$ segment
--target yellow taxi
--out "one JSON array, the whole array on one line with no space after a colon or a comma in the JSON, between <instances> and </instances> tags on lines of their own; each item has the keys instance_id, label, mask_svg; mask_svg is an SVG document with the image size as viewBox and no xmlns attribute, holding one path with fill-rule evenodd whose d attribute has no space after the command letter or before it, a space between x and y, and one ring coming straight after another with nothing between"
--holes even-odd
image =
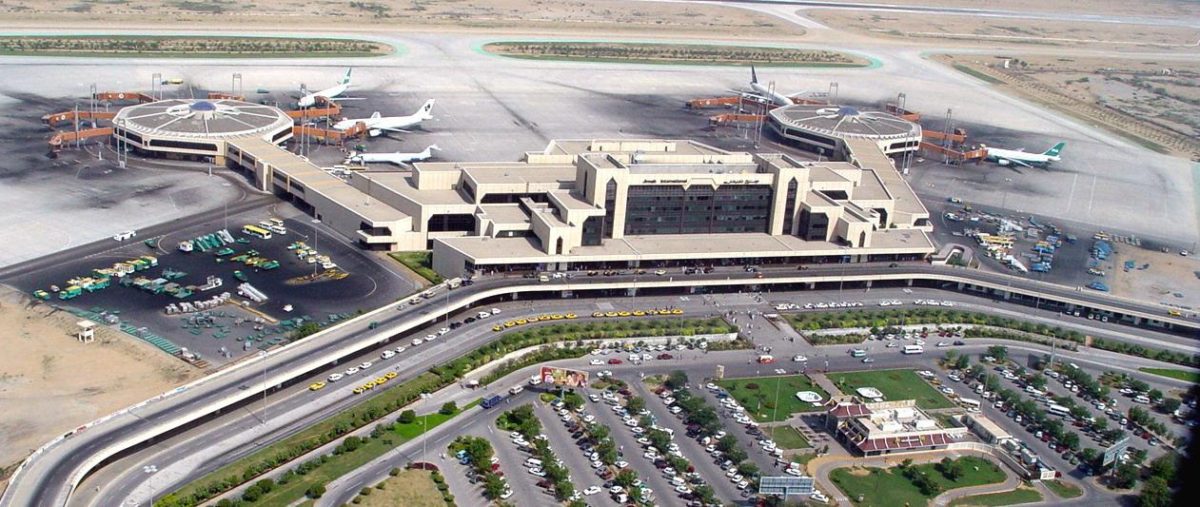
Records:
<instances>
[{"instance_id":1,"label":"yellow taxi","mask_svg":"<svg viewBox=\"0 0 1200 507\"><path fill-rule=\"evenodd\" d=\"M618 316L623 317L628 317L632 315L631 312L627 311L620 311L619 313L618 311Z\"/></svg>"},{"instance_id":2,"label":"yellow taxi","mask_svg":"<svg viewBox=\"0 0 1200 507\"><path fill-rule=\"evenodd\" d=\"M603 312L597 311L592 313L592 317L595 318L599 318L604 317L607 315Z\"/></svg>"},{"instance_id":3,"label":"yellow taxi","mask_svg":"<svg viewBox=\"0 0 1200 507\"><path fill-rule=\"evenodd\" d=\"M517 325L523 325L528 324L528 320L524 319L519 319L515 321Z\"/></svg>"},{"instance_id":4,"label":"yellow taxi","mask_svg":"<svg viewBox=\"0 0 1200 507\"><path fill-rule=\"evenodd\" d=\"M353 391L354 394L361 394L367 390L365 388L360 386L361 387L356 387Z\"/></svg>"},{"instance_id":5,"label":"yellow taxi","mask_svg":"<svg viewBox=\"0 0 1200 507\"><path fill-rule=\"evenodd\" d=\"M389 379L386 377L379 377L374 380L374 381L377 385L381 385L386 383Z\"/></svg>"},{"instance_id":6,"label":"yellow taxi","mask_svg":"<svg viewBox=\"0 0 1200 507\"><path fill-rule=\"evenodd\" d=\"M565 314L565 316L566 319L576 319L577 317L578 316L574 313L569 313Z\"/></svg>"},{"instance_id":7,"label":"yellow taxi","mask_svg":"<svg viewBox=\"0 0 1200 507\"><path fill-rule=\"evenodd\" d=\"M504 327L500 325L497 325L493 327L492 330L496 332L502 331L504 328Z\"/></svg>"},{"instance_id":8,"label":"yellow taxi","mask_svg":"<svg viewBox=\"0 0 1200 507\"><path fill-rule=\"evenodd\" d=\"M395 372L388 372L384 374L384 377L388 379L393 379L397 377L399 375Z\"/></svg>"},{"instance_id":9,"label":"yellow taxi","mask_svg":"<svg viewBox=\"0 0 1200 507\"><path fill-rule=\"evenodd\" d=\"M617 317L619 316L618 312L612 311L608 311L610 312L605 312L604 316L607 317Z\"/></svg>"},{"instance_id":10,"label":"yellow taxi","mask_svg":"<svg viewBox=\"0 0 1200 507\"><path fill-rule=\"evenodd\" d=\"M641 317L641 316L645 316L648 314L644 311L640 310L636 310L632 312L633 317L634 316Z\"/></svg>"},{"instance_id":11,"label":"yellow taxi","mask_svg":"<svg viewBox=\"0 0 1200 507\"><path fill-rule=\"evenodd\" d=\"M679 308L675 308L671 310L671 314L676 315L681 315L685 312L681 309Z\"/></svg>"},{"instance_id":12,"label":"yellow taxi","mask_svg":"<svg viewBox=\"0 0 1200 507\"><path fill-rule=\"evenodd\" d=\"M547 321L551 320L551 315L545 314L538 316L538 321Z\"/></svg>"},{"instance_id":13,"label":"yellow taxi","mask_svg":"<svg viewBox=\"0 0 1200 507\"><path fill-rule=\"evenodd\" d=\"M564 319L564 316L561 314L554 314L550 316L551 318L551 320L560 320Z\"/></svg>"},{"instance_id":14,"label":"yellow taxi","mask_svg":"<svg viewBox=\"0 0 1200 507\"><path fill-rule=\"evenodd\" d=\"M363 385L364 388L370 390L368 389L373 389L378 384L374 381L368 381L367 383Z\"/></svg>"},{"instance_id":15,"label":"yellow taxi","mask_svg":"<svg viewBox=\"0 0 1200 507\"><path fill-rule=\"evenodd\" d=\"M310 384L309 388L311 392L312 391L316 391L321 389L325 387L327 383L323 382L317 382Z\"/></svg>"},{"instance_id":16,"label":"yellow taxi","mask_svg":"<svg viewBox=\"0 0 1200 507\"><path fill-rule=\"evenodd\" d=\"M657 309L650 309L645 311L646 314L652 316L657 315L661 312Z\"/></svg>"},{"instance_id":17,"label":"yellow taxi","mask_svg":"<svg viewBox=\"0 0 1200 507\"><path fill-rule=\"evenodd\" d=\"M504 328L509 328L513 327L518 324L514 321L508 321L503 324Z\"/></svg>"}]
</instances>

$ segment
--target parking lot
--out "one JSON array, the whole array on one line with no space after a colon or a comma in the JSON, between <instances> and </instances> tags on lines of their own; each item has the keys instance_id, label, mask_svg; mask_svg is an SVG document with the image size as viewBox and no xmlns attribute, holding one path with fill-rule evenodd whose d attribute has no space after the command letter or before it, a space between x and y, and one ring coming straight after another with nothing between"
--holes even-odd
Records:
<instances>
[{"instance_id":1,"label":"parking lot","mask_svg":"<svg viewBox=\"0 0 1200 507\"><path fill-rule=\"evenodd\" d=\"M346 244L325 230L315 234L316 226L304 217L283 220L288 234L262 239L241 233L242 226L266 220L270 216L258 210L155 238L134 237L122 243L114 242L111 250L38 271L24 273L3 281L28 292L47 290L50 302L97 314L90 317L100 320L107 316L161 337L218 365L261 348L282 343L299 322L333 323L387 303L413 291L413 284L393 273L366 252ZM50 289L52 285L66 291L72 278L92 276L93 270L109 268L145 256L154 257L156 265L124 276L130 283L140 277L149 280L159 279L189 289L193 294L174 297L165 290L121 285L121 278L111 277L108 287L64 301ZM166 314L167 305L203 301L225 291L236 297L232 301L247 301L247 306L231 303L216 306L211 312ZM327 256L346 277L304 278L326 270L318 263L301 260L290 246L299 241ZM239 241L202 251L197 248L187 254L178 249L179 242L211 234L225 228ZM259 304L236 296L243 279L268 298ZM278 262L278 268L256 267L235 259L240 256ZM221 285L204 291L210 276L220 279Z\"/></svg>"}]
</instances>

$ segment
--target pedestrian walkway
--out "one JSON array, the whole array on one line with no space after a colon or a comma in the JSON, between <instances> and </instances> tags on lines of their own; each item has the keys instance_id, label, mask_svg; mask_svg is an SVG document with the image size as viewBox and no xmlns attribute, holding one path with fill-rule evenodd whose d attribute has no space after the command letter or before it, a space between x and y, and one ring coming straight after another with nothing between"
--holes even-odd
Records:
<instances>
[{"instance_id":1,"label":"pedestrian walkway","mask_svg":"<svg viewBox=\"0 0 1200 507\"><path fill-rule=\"evenodd\" d=\"M813 372L808 374L813 383L817 385L827 392L830 395L831 399L836 397L843 396L843 394L832 381L831 382L825 374Z\"/></svg>"}]
</instances>

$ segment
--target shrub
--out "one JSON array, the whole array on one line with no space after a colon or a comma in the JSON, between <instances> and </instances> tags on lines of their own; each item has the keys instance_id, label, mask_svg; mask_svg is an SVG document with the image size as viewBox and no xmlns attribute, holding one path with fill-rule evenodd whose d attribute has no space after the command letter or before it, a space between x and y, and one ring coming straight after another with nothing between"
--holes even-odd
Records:
<instances>
[{"instance_id":1,"label":"shrub","mask_svg":"<svg viewBox=\"0 0 1200 507\"><path fill-rule=\"evenodd\" d=\"M402 424L409 424L415 421L416 415L414 410L404 410L400 415L396 421Z\"/></svg>"},{"instance_id":2,"label":"shrub","mask_svg":"<svg viewBox=\"0 0 1200 507\"><path fill-rule=\"evenodd\" d=\"M389 475L394 477L399 475L401 473L401 469L397 467L393 467L389 472Z\"/></svg>"},{"instance_id":3,"label":"shrub","mask_svg":"<svg viewBox=\"0 0 1200 507\"><path fill-rule=\"evenodd\" d=\"M365 496L369 496L372 492L371 488L367 487L363 487L360 491L360 495Z\"/></svg>"},{"instance_id":4,"label":"shrub","mask_svg":"<svg viewBox=\"0 0 1200 507\"><path fill-rule=\"evenodd\" d=\"M322 484L316 484L309 487L306 491L306 496L315 499L320 497L325 494L326 490L325 486Z\"/></svg>"}]
</instances>

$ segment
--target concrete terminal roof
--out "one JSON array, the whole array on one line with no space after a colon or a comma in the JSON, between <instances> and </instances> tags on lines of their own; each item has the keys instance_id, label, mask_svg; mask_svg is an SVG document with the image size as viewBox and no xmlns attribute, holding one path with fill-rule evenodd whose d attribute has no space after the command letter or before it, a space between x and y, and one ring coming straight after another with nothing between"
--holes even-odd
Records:
<instances>
[{"instance_id":1,"label":"concrete terminal roof","mask_svg":"<svg viewBox=\"0 0 1200 507\"><path fill-rule=\"evenodd\" d=\"M774 109L769 114L785 125L827 135L842 137L863 136L873 138L881 138L912 135L919 132L919 127L912 123L887 113L871 111L861 111L849 106L799 104Z\"/></svg>"},{"instance_id":2,"label":"concrete terminal roof","mask_svg":"<svg viewBox=\"0 0 1200 507\"><path fill-rule=\"evenodd\" d=\"M687 140L635 139L569 139L567 140L552 140L544 150L535 153L550 155L576 155L595 152L612 153L630 153L641 152L668 153L680 155L719 155L729 153L724 150ZM646 149L647 146L657 146L672 147L673 151L658 150L654 151ZM603 144L606 149L593 151L592 147Z\"/></svg>"},{"instance_id":3,"label":"concrete terminal roof","mask_svg":"<svg viewBox=\"0 0 1200 507\"><path fill-rule=\"evenodd\" d=\"M277 181L282 180L303 185L306 199L310 192L318 193L346 208L369 221L379 223L403 220L409 216L392 207L354 188L347 183L308 161L270 142L257 138L249 138L230 141L242 151L251 154L260 161L274 168Z\"/></svg>"},{"instance_id":4,"label":"concrete terminal roof","mask_svg":"<svg viewBox=\"0 0 1200 507\"><path fill-rule=\"evenodd\" d=\"M172 99L124 107L118 112L114 121L135 132L147 135L221 139L261 135L284 126L291 126L292 120L284 113L275 107L232 100L196 100Z\"/></svg>"},{"instance_id":5,"label":"concrete terminal roof","mask_svg":"<svg viewBox=\"0 0 1200 507\"><path fill-rule=\"evenodd\" d=\"M875 141L864 139L846 139L845 142L851 153L852 158L856 160L860 167L872 169L895 199L895 209L900 212L904 212L916 215L929 213L907 182L894 167L890 158L880 151Z\"/></svg>"},{"instance_id":6,"label":"concrete terminal roof","mask_svg":"<svg viewBox=\"0 0 1200 507\"><path fill-rule=\"evenodd\" d=\"M814 256L859 254L924 253L933 248L932 242L924 232L917 230L887 230L872 232L872 247L864 249L850 249L828 242L803 240L792 236L774 236L758 233L675 235L638 236L606 240L603 245L575 247L567 256L559 256L575 262L631 259L654 260L671 260L773 256ZM440 241L476 260L477 264L512 262L544 262L553 256L544 253L533 239L525 238L451 238Z\"/></svg>"},{"instance_id":7,"label":"concrete terminal roof","mask_svg":"<svg viewBox=\"0 0 1200 507\"><path fill-rule=\"evenodd\" d=\"M404 172L367 172L359 174L363 177L370 180L371 184L394 192L423 205L475 205L458 191L449 189L441 190L419 190L413 184L410 173Z\"/></svg>"},{"instance_id":8,"label":"concrete terminal roof","mask_svg":"<svg viewBox=\"0 0 1200 507\"><path fill-rule=\"evenodd\" d=\"M432 163L418 163L414 165L421 171L461 171L479 184L538 183L573 182L576 175L576 170L574 166L569 164L530 164L522 162L474 163L461 163L436 162Z\"/></svg>"},{"instance_id":9,"label":"concrete terminal roof","mask_svg":"<svg viewBox=\"0 0 1200 507\"><path fill-rule=\"evenodd\" d=\"M516 204L489 204L480 206L485 218L490 219L498 224L505 225L514 225L529 224L530 220L529 215Z\"/></svg>"}]
</instances>

